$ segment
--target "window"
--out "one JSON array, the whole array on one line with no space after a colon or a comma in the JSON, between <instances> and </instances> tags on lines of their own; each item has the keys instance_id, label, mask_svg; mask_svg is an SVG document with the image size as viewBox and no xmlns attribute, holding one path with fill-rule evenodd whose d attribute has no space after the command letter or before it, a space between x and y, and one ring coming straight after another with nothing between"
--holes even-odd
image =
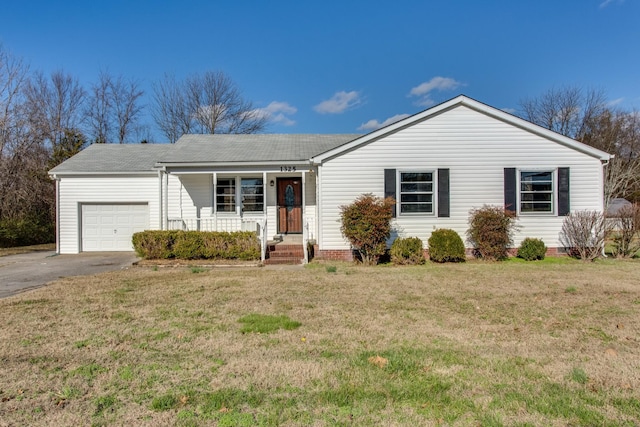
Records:
<instances>
[{"instance_id":1,"label":"window","mask_svg":"<svg viewBox=\"0 0 640 427\"><path fill-rule=\"evenodd\" d=\"M216 212L223 212L235 213L238 204L242 212L263 212L264 208L264 187L262 178L245 178L234 177L230 178L218 178L216 186ZM239 195L237 191L238 185L239 181Z\"/></svg>"},{"instance_id":2,"label":"window","mask_svg":"<svg viewBox=\"0 0 640 427\"><path fill-rule=\"evenodd\" d=\"M426 213L433 213L433 172L400 172L400 214Z\"/></svg>"},{"instance_id":3,"label":"window","mask_svg":"<svg viewBox=\"0 0 640 427\"><path fill-rule=\"evenodd\" d=\"M244 212L262 212L264 205L264 193L263 178L241 178L241 188L242 210Z\"/></svg>"},{"instance_id":4,"label":"window","mask_svg":"<svg viewBox=\"0 0 640 427\"><path fill-rule=\"evenodd\" d=\"M218 178L216 188L216 200L217 212L235 212L236 202L235 204L236 197L236 193L235 178Z\"/></svg>"},{"instance_id":5,"label":"window","mask_svg":"<svg viewBox=\"0 0 640 427\"><path fill-rule=\"evenodd\" d=\"M553 213L553 208L554 192L553 171L520 171L520 213Z\"/></svg>"}]
</instances>

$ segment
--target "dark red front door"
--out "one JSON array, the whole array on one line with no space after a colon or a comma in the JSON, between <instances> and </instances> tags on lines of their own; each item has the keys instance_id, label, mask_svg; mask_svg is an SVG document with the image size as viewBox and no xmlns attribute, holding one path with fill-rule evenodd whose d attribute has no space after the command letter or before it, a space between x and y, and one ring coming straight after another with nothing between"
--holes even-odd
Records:
<instances>
[{"instance_id":1,"label":"dark red front door","mask_svg":"<svg viewBox=\"0 0 640 427\"><path fill-rule=\"evenodd\" d=\"M302 233L302 183L300 178L279 178L277 181L278 220L278 233L283 234Z\"/></svg>"}]
</instances>

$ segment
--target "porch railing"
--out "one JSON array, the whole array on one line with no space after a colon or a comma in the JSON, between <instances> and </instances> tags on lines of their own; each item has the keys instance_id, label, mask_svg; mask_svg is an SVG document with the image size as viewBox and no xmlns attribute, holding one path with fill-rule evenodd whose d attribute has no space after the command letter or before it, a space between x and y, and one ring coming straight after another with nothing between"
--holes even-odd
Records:
<instances>
[{"instance_id":1,"label":"porch railing","mask_svg":"<svg viewBox=\"0 0 640 427\"><path fill-rule=\"evenodd\" d=\"M266 227L267 223L266 218L258 219L234 218L168 218L168 230L199 231L222 231L226 232L243 231L251 231L256 232L261 244L261 260L265 261L267 244Z\"/></svg>"}]
</instances>

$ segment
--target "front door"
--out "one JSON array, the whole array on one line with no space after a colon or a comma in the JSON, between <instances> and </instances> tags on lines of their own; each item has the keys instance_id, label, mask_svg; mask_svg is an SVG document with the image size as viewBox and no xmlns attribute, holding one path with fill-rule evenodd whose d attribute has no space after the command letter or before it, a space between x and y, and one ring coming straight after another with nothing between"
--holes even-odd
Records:
<instances>
[{"instance_id":1,"label":"front door","mask_svg":"<svg viewBox=\"0 0 640 427\"><path fill-rule=\"evenodd\" d=\"M278 178L277 181L278 234L285 234L302 233L302 185L301 178Z\"/></svg>"}]
</instances>

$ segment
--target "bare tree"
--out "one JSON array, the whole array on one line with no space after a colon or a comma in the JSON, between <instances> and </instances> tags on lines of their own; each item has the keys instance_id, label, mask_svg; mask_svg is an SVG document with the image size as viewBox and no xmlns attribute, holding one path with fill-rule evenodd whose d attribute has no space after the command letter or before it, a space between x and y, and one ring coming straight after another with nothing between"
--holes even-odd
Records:
<instances>
[{"instance_id":1,"label":"bare tree","mask_svg":"<svg viewBox=\"0 0 640 427\"><path fill-rule=\"evenodd\" d=\"M139 83L134 80L126 80L121 76L111 80L111 94L117 132L117 141L121 144L127 142L131 135L135 134L138 121L142 112L142 107L139 102L144 93L139 87Z\"/></svg>"},{"instance_id":2,"label":"bare tree","mask_svg":"<svg viewBox=\"0 0 640 427\"><path fill-rule=\"evenodd\" d=\"M552 89L537 98L521 101L522 115L525 119L549 129L607 152L616 156L605 166L604 201L607 206L613 197L632 197L640 185L640 117L637 112L616 111L607 105L606 97L602 91L592 90L585 91L575 87L567 87L559 89Z\"/></svg>"},{"instance_id":3,"label":"bare tree","mask_svg":"<svg viewBox=\"0 0 640 427\"><path fill-rule=\"evenodd\" d=\"M144 93L139 87L139 83L134 80L128 80L120 76L114 77L106 71L101 71L97 82L92 86L86 113L90 133L94 142L102 143L113 142L124 143L129 142L138 132L138 124L142 111L140 100Z\"/></svg>"},{"instance_id":4,"label":"bare tree","mask_svg":"<svg viewBox=\"0 0 640 427\"><path fill-rule=\"evenodd\" d=\"M85 100L85 92L77 79L61 71L56 71L51 74L50 78L46 78L41 72L36 73L29 81L25 87L26 105L29 122L33 132L39 140L53 148L60 143L65 134L65 130L79 128L84 119L83 104Z\"/></svg>"},{"instance_id":5,"label":"bare tree","mask_svg":"<svg viewBox=\"0 0 640 427\"><path fill-rule=\"evenodd\" d=\"M23 94L22 90L28 77L28 68L21 59L14 56L0 44L0 161L11 155L14 147L23 139L19 136L24 130L25 124L23 112Z\"/></svg>"},{"instance_id":6,"label":"bare tree","mask_svg":"<svg viewBox=\"0 0 640 427\"><path fill-rule=\"evenodd\" d=\"M99 143L106 143L110 140L111 126L112 120L111 116L112 104L112 98L110 93L112 82L110 74L102 70L98 77L98 81L91 86L88 100L86 113L87 119L87 125L89 133L92 137L92 142Z\"/></svg>"},{"instance_id":7,"label":"bare tree","mask_svg":"<svg viewBox=\"0 0 640 427\"><path fill-rule=\"evenodd\" d=\"M191 133L205 133L209 134L220 133L249 134L262 131L266 125L266 117L255 110L251 102L244 100L238 88L229 76L219 71L209 71L202 75L197 74L187 78L182 82L176 80L174 76L166 75L162 81L154 85L154 98L155 104L152 110L153 117L162 131L173 144L182 134Z\"/></svg>"},{"instance_id":8,"label":"bare tree","mask_svg":"<svg viewBox=\"0 0 640 427\"><path fill-rule=\"evenodd\" d=\"M523 117L536 124L566 136L579 140L584 134L587 123L604 112L607 108L606 96L602 90L584 90L578 87L563 87L559 89L553 88L536 98L526 99L520 102Z\"/></svg>"}]
</instances>

